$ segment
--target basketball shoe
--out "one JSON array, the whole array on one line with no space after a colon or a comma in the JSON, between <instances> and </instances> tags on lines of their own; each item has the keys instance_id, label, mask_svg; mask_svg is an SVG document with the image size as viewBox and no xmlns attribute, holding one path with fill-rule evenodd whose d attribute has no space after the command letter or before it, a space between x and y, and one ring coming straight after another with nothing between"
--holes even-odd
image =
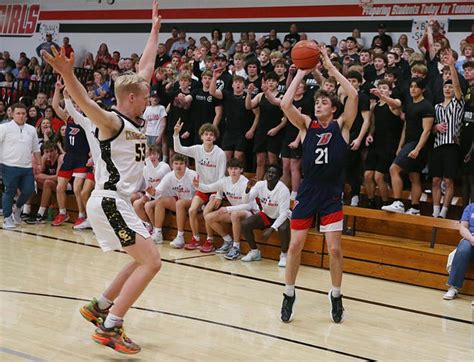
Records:
<instances>
[{"instance_id":1,"label":"basketball shoe","mask_svg":"<svg viewBox=\"0 0 474 362\"><path fill-rule=\"evenodd\" d=\"M328 296L331 306L331 319L336 323L340 323L343 321L344 317L344 310L342 302L342 294L338 297L334 297L332 294L332 290L330 290L328 294Z\"/></svg>"},{"instance_id":2,"label":"basketball shoe","mask_svg":"<svg viewBox=\"0 0 474 362\"><path fill-rule=\"evenodd\" d=\"M127 354L135 354L141 351L140 346L133 342L125 333L123 326L116 326L112 328L106 328L103 326L102 319L100 324L92 336L92 339L97 343L111 348L120 353Z\"/></svg>"},{"instance_id":3,"label":"basketball shoe","mask_svg":"<svg viewBox=\"0 0 474 362\"><path fill-rule=\"evenodd\" d=\"M110 307L104 310L99 309L98 304L97 298L93 298L90 302L80 308L80 312L83 317L90 322L97 326L98 326L101 320L105 320L109 312Z\"/></svg>"},{"instance_id":4,"label":"basketball shoe","mask_svg":"<svg viewBox=\"0 0 474 362\"><path fill-rule=\"evenodd\" d=\"M292 297L289 296L284 293L283 294L284 297L281 309L281 314L280 318L282 322L287 323L291 322L293 317L293 306L296 298L296 294Z\"/></svg>"}]
</instances>

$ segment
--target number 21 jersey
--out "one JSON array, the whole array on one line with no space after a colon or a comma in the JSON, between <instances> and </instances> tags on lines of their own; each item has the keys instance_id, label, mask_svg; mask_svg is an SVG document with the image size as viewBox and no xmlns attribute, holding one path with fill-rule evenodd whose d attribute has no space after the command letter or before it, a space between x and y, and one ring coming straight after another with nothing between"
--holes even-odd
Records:
<instances>
[{"instance_id":1,"label":"number 21 jersey","mask_svg":"<svg viewBox=\"0 0 474 362\"><path fill-rule=\"evenodd\" d=\"M342 135L339 125L337 121L333 121L324 129L318 121L313 120L308 127L306 136L303 143L303 157L302 166L304 175L304 179L302 185L306 187L337 186L342 188L343 180L343 173L348 146Z\"/></svg>"}]
</instances>

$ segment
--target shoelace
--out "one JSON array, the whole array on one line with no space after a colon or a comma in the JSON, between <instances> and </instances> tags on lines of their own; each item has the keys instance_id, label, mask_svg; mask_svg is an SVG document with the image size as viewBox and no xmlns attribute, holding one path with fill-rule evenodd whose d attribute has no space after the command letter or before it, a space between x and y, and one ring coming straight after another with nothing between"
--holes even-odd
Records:
<instances>
[{"instance_id":1,"label":"shoelace","mask_svg":"<svg viewBox=\"0 0 474 362\"><path fill-rule=\"evenodd\" d=\"M131 340L125 333L123 326L119 327L115 327L114 330L114 331L118 333L125 342L130 344L133 343Z\"/></svg>"}]
</instances>

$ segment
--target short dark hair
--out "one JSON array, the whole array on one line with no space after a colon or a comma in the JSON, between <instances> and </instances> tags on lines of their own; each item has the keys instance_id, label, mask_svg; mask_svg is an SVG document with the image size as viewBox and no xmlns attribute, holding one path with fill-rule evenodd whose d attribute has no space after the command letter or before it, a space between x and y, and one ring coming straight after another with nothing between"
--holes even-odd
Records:
<instances>
[{"instance_id":1,"label":"short dark hair","mask_svg":"<svg viewBox=\"0 0 474 362\"><path fill-rule=\"evenodd\" d=\"M412 78L410 81L410 85L411 87L412 83L416 83L414 84L419 88L424 90L426 87L426 80L423 78Z\"/></svg>"},{"instance_id":2,"label":"short dark hair","mask_svg":"<svg viewBox=\"0 0 474 362\"><path fill-rule=\"evenodd\" d=\"M470 68L474 68L474 61L468 61L464 63L462 67L464 68L462 69Z\"/></svg>"},{"instance_id":3,"label":"short dark hair","mask_svg":"<svg viewBox=\"0 0 474 362\"><path fill-rule=\"evenodd\" d=\"M362 76L359 72L355 71L349 71L347 74L346 78L349 79L355 79L360 83L362 83Z\"/></svg>"},{"instance_id":4,"label":"short dark hair","mask_svg":"<svg viewBox=\"0 0 474 362\"><path fill-rule=\"evenodd\" d=\"M324 90L320 89L315 93L314 98L315 101L320 98L327 98L331 101L331 105L334 107L339 107L341 103L337 95L333 93L328 92Z\"/></svg>"},{"instance_id":5,"label":"short dark hair","mask_svg":"<svg viewBox=\"0 0 474 362\"><path fill-rule=\"evenodd\" d=\"M242 161L236 158L231 158L227 163L227 168L233 168L235 167L243 169L243 165Z\"/></svg>"},{"instance_id":6,"label":"short dark hair","mask_svg":"<svg viewBox=\"0 0 474 362\"><path fill-rule=\"evenodd\" d=\"M188 164L188 157L184 155L177 153L176 153L173 155L172 162L185 162L183 163Z\"/></svg>"},{"instance_id":7,"label":"short dark hair","mask_svg":"<svg viewBox=\"0 0 474 362\"><path fill-rule=\"evenodd\" d=\"M158 153L156 154L161 155L161 147L157 144L152 144L148 146L148 152L151 153Z\"/></svg>"},{"instance_id":8,"label":"short dark hair","mask_svg":"<svg viewBox=\"0 0 474 362\"><path fill-rule=\"evenodd\" d=\"M52 140L47 140L49 141L44 142L42 146L43 151L48 150L54 150L59 151L58 147L56 142Z\"/></svg>"},{"instance_id":9,"label":"short dark hair","mask_svg":"<svg viewBox=\"0 0 474 362\"><path fill-rule=\"evenodd\" d=\"M260 63L255 57L251 57L253 58L248 59L245 64L245 70L247 74L248 72L248 66L251 65L256 65L257 67L257 73L260 73L261 68Z\"/></svg>"},{"instance_id":10,"label":"short dark hair","mask_svg":"<svg viewBox=\"0 0 474 362\"><path fill-rule=\"evenodd\" d=\"M210 123L204 123L199 129L198 133L201 137L205 132L212 132L217 140L218 137L219 138L219 128Z\"/></svg>"},{"instance_id":11,"label":"short dark hair","mask_svg":"<svg viewBox=\"0 0 474 362\"><path fill-rule=\"evenodd\" d=\"M381 79L377 84L377 86L381 85L385 85L389 86L390 90L392 90L393 86L393 82L389 81L390 80Z\"/></svg>"},{"instance_id":12,"label":"short dark hair","mask_svg":"<svg viewBox=\"0 0 474 362\"><path fill-rule=\"evenodd\" d=\"M279 77L275 72L271 71L267 73L265 73L264 78L266 80L274 80L278 82L279 81Z\"/></svg>"},{"instance_id":13,"label":"short dark hair","mask_svg":"<svg viewBox=\"0 0 474 362\"><path fill-rule=\"evenodd\" d=\"M385 74L389 74L394 76L394 78L398 79L400 74L399 70L398 69L394 67L391 67L386 69Z\"/></svg>"},{"instance_id":14,"label":"short dark hair","mask_svg":"<svg viewBox=\"0 0 474 362\"><path fill-rule=\"evenodd\" d=\"M283 171L281 166L279 164L275 163L267 165L265 172L267 172L270 168L274 168L277 169L278 172L280 177L283 175Z\"/></svg>"},{"instance_id":15,"label":"short dark hair","mask_svg":"<svg viewBox=\"0 0 474 362\"><path fill-rule=\"evenodd\" d=\"M15 111L15 109L20 108L25 110L26 112L27 110L27 108L25 104L21 103L14 103L11 107L12 111Z\"/></svg>"}]
</instances>

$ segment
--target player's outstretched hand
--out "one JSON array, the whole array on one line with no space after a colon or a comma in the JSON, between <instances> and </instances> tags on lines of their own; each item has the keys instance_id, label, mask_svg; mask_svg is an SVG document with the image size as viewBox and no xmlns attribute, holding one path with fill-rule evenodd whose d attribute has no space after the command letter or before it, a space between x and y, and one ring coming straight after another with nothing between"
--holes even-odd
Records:
<instances>
[{"instance_id":1,"label":"player's outstretched hand","mask_svg":"<svg viewBox=\"0 0 474 362\"><path fill-rule=\"evenodd\" d=\"M73 51L68 59L66 56L64 46L61 49L59 53L53 45L51 49L53 55L50 54L44 50L42 50L42 55L45 61L52 66L55 71L60 74L63 75L73 71L75 59Z\"/></svg>"},{"instance_id":2,"label":"player's outstretched hand","mask_svg":"<svg viewBox=\"0 0 474 362\"><path fill-rule=\"evenodd\" d=\"M159 2L156 0L153 1L152 18L152 26L154 30L159 31L161 27L161 20L162 18L160 14L159 16Z\"/></svg>"},{"instance_id":3,"label":"player's outstretched hand","mask_svg":"<svg viewBox=\"0 0 474 362\"><path fill-rule=\"evenodd\" d=\"M180 120L179 118L174 128L174 134L175 136L179 135L179 134L181 131L183 124L183 122L181 122L181 118Z\"/></svg>"}]
</instances>

